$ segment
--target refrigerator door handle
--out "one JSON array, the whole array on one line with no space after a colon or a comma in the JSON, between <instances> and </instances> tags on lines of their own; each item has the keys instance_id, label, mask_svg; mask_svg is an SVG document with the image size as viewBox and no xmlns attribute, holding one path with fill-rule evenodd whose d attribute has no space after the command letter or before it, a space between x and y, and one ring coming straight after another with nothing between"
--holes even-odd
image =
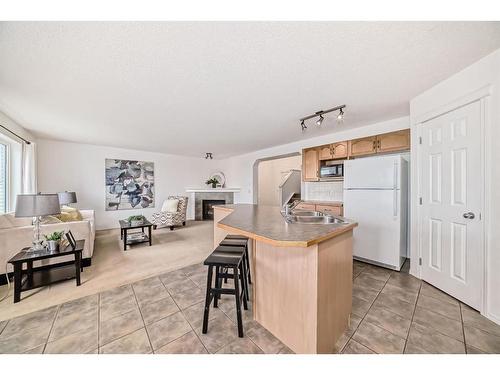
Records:
<instances>
[{"instance_id":1,"label":"refrigerator door handle","mask_svg":"<svg viewBox=\"0 0 500 375\"><path fill-rule=\"evenodd\" d=\"M393 204L393 216L396 218L398 215L398 188L397 190L398 184L397 180L398 178L398 163L395 162L394 165L394 182L393 193L394 197Z\"/></svg>"},{"instance_id":2,"label":"refrigerator door handle","mask_svg":"<svg viewBox=\"0 0 500 375\"><path fill-rule=\"evenodd\" d=\"M394 196L393 205L393 214L394 218L398 217L398 189L394 188L396 189L393 189L393 198Z\"/></svg>"}]
</instances>

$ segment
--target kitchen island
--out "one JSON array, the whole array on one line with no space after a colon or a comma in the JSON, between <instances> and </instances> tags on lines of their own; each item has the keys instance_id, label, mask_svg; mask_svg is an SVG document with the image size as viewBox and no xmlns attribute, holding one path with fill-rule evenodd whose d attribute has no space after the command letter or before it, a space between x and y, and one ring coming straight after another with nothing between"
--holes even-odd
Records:
<instances>
[{"instance_id":1,"label":"kitchen island","mask_svg":"<svg viewBox=\"0 0 500 375\"><path fill-rule=\"evenodd\" d=\"M287 223L281 214L279 207L244 204L214 206L214 248L218 245L227 234L240 234L251 238L251 263L253 286L253 318L296 353L334 353L336 343L349 324L352 304L352 239L353 229L357 224L349 221L345 224L311 224Z\"/></svg>"}]
</instances>

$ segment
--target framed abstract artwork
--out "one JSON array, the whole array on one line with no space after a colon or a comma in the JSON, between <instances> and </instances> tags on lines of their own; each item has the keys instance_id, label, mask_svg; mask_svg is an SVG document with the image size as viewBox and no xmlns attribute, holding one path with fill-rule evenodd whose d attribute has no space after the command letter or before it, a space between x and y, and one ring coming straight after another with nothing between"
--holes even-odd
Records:
<instances>
[{"instance_id":1,"label":"framed abstract artwork","mask_svg":"<svg viewBox=\"0 0 500 375\"><path fill-rule=\"evenodd\" d=\"M154 163L152 162L115 159L105 159L105 211L122 210L144 208L150 208L154 207Z\"/></svg>"}]
</instances>

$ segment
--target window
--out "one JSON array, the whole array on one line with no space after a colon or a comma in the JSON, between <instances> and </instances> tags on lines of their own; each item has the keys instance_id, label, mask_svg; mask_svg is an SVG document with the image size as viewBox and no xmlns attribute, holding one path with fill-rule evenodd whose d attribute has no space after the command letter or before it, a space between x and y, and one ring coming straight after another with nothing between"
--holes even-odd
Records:
<instances>
[{"instance_id":1,"label":"window","mask_svg":"<svg viewBox=\"0 0 500 375\"><path fill-rule=\"evenodd\" d=\"M0 143L0 214L7 212L8 206L7 204L8 200L7 192L8 190L8 184L7 179L8 168L7 159L8 147L6 144Z\"/></svg>"}]
</instances>

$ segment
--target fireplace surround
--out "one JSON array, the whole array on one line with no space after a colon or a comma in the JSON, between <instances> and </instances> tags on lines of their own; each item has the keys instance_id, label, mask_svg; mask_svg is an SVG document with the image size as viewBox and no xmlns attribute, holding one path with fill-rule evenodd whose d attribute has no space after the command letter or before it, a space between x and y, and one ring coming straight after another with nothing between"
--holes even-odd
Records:
<instances>
[{"instance_id":1,"label":"fireplace surround","mask_svg":"<svg viewBox=\"0 0 500 375\"><path fill-rule=\"evenodd\" d=\"M204 220L203 215L203 201L222 201L222 203L216 203L219 204L234 204L234 193L225 191L218 191L214 189L215 191L194 192L194 212L195 220L199 221Z\"/></svg>"}]
</instances>

